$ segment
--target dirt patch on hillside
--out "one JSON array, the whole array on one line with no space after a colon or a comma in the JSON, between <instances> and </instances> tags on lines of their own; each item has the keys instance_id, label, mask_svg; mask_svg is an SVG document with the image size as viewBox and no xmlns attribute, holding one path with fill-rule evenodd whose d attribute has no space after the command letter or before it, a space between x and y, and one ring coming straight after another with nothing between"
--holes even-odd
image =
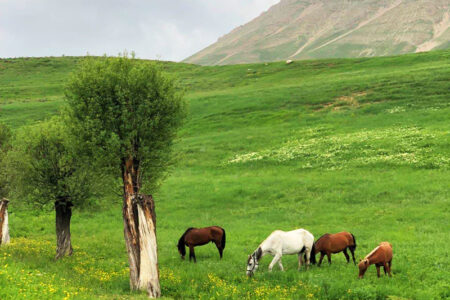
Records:
<instances>
[{"instance_id":1,"label":"dirt patch on hillside","mask_svg":"<svg viewBox=\"0 0 450 300\"><path fill-rule=\"evenodd\" d=\"M350 95L346 95L335 98L332 102L328 102L320 105L319 107L315 107L314 111L320 111L330 109L334 111L337 111L346 108L359 108L361 105L359 101L358 100L363 97L367 95L368 93L364 91L360 92L357 92Z\"/></svg>"}]
</instances>

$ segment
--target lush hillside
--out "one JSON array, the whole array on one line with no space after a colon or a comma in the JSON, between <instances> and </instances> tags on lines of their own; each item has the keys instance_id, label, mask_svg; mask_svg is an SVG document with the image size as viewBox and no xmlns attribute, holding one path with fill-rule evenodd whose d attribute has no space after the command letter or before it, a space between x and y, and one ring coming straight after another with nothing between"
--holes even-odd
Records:
<instances>
[{"instance_id":1,"label":"lush hillside","mask_svg":"<svg viewBox=\"0 0 450 300\"><path fill-rule=\"evenodd\" d=\"M187 62L206 65L215 65L273 61L287 59L297 59L382 56L425 51L433 49L444 49L450 46L450 8L448 0L361 0L357 1L339 0L283 0L247 24L240 26L221 38L215 43L185 60Z\"/></svg>"},{"instance_id":2,"label":"lush hillside","mask_svg":"<svg viewBox=\"0 0 450 300\"><path fill-rule=\"evenodd\" d=\"M447 242L449 234L450 128L450 50L393 57L304 61L291 64L278 63L209 67L168 63L160 64L166 71L179 77L190 105L190 115L176 145L179 161L172 174L155 196L157 203L159 251L162 291L165 296L173 298L204 298L387 299L440 299L449 297L449 256ZM21 199L12 199L10 207L11 245L0 249L0 299L64 299L144 299L146 295L129 293L127 257L124 245L119 195L111 195L100 201L101 205L86 211L75 211L72 225L74 255L57 262L53 260L55 242L53 213L35 211L22 205ZM375 267L371 267L362 281L357 279L357 267L346 264L343 253L333 256L333 264L297 271L297 257L283 257L284 273L275 268L271 274L267 272L270 257L264 258L254 279L245 278L246 258L273 229L289 230L300 227L308 229L317 237L327 232L352 231L357 241L356 257L362 258L381 241L390 241L394 247L393 278L376 279ZM0 120L15 128L40 120L54 113L63 102L63 83L79 58L53 58L0 60ZM220 225L226 229L228 239L222 262L213 244L196 248L197 264L181 261L175 243L188 226Z\"/></svg>"}]
</instances>

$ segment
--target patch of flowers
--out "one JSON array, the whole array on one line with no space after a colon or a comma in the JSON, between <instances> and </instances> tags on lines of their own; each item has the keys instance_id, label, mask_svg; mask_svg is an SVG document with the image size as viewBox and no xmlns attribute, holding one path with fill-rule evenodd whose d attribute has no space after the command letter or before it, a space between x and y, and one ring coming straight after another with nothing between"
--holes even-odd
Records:
<instances>
[{"instance_id":1,"label":"patch of flowers","mask_svg":"<svg viewBox=\"0 0 450 300\"><path fill-rule=\"evenodd\" d=\"M32 257L39 257L43 259L46 257L53 257L54 253L53 245L50 241L29 239L27 238L18 237L11 240L9 245L2 247L0 254L0 286L8 289L6 294L14 295L13 299L71 299L78 296L79 292L85 288L79 288L72 286L60 285L66 279L60 278L53 274L47 273L37 268L27 267L19 268L20 264L11 263L11 267L7 262L17 258L27 261Z\"/></svg>"},{"instance_id":2,"label":"patch of flowers","mask_svg":"<svg viewBox=\"0 0 450 300\"><path fill-rule=\"evenodd\" d=\"M264 280L259 280L255 278L247 278L247 281L245 285L237 285L210 273L207 280L204 284L204 289L209 292L204 296L208 299L318 299L322 289L317 285L311 285L300 280L293 284L287 285Z\"/></svg>"},{"instance_id":3,"label":"patch of flowers","mask_svg":"<svg viewBox=\"0 0 450 300\"><path fill-rule=\"evenodd\" d=\"M416 127L399 127L377 130L367 130L344 134L335 134L330 130L322 128L311 129L298 133L301 138L289 140L279 147L236 155L226 163L231 164L245 163L259 161L265 161L284 162L294 160L298 161L300 167L305 169L310 168L341 169L350 166L359 166L380 164L400 166L411 166L421 168L448 168L450 161L449 156L438 152L437 147L450 138L450 132L432 132Z\"/></svg>"},{"instance_id":4,"label":"patch of flowers","mask_svg":"<svg viewBox=\"0 0 450 300\"><path fill-rule=\"evenodd\" d=\"M215 275L216 274L208 274L208 280L205 284L205 289L209 288L212 295L214 295L213 299L234 298L239 295L241 291L235 285L231 284Z\"/></svg>"},{"instance_id":5,"label":"patch of flowers","mask_svg":"<svg viewBox=\"0 0 450 300\"><path fill-rule=\"evenodd\" d=\"M175 274L172 270L164 268L160 268L160 273L159 271L160 279L161 281L165 281L169 283L170 284L180 284L181 282L182 281L180 276L176 275Z\"/></svg>"},{"instance_id":6,"label":"patch of flowers","mask_svg":"<svg viewBox=\"0 0 450 300\"><path fill-rule=\"evenodd\" d=\"M397 106L390 109L387 109L386 112L392 114L403 112L405 111L405 108Z\"/></svg>"}]
</instances>

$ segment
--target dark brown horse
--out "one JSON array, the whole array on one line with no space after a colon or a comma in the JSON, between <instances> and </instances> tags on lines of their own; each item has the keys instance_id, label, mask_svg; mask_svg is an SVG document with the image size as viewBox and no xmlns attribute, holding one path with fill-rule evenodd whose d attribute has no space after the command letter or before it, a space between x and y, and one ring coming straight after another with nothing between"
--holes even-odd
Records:
<instances>
[{"instance_id":1,"label":"dark brown horse","mask_svg":"<svg viewBox=\"0 0 450 300\"><path fill-rule=\"evenodd\" d=\"M393 253L392 249L392 245L388 242L382 242L373 250L358 264L359 270L359 278L363 278L364 275L367 269L370 265L375 264L377 271L377 276L380 277L380 267L383 266L385 275L387 272L391 278L391 268Z\"/></svg>"},{"instance_id":2,"label":"dark brown horse","mask_svg":"<svg viewBox=\"0 0 450 300\"><path fill-rule=\"evenodd\" d=\"M188 228L178 241L178 250L180 254L182 259L184 259L186 254L185 246L189 246L189 260L194 259L194 262L196 262L194 247L204 245L210 242L215 243L220 255L221 259L223 255L223 250L225 249L226 237L225 231L223 228L216 226L210 226L212 227L198 228Z\"/></svg>"},{"instance_id":3,"label":"dark brown horse","mask_svg":"<svg viewBox=\"0 0 450 300\"><path fill-rule=\"evenodd\" d=\"M347 252L347 248L349 249L352 255L353 261L355 265L356 263L354 253L356 247L356 243L354 235L348 232L341 232L334 234L325 234L318 239L315 244L315 251L314 255L320 252L321 256L319 261L318 266L320 266L326 253L328 260L329 264L331 264L331 254L338 253L343 251L348 264L349 260L349 256Z\"/></svg>"}]
</instances>

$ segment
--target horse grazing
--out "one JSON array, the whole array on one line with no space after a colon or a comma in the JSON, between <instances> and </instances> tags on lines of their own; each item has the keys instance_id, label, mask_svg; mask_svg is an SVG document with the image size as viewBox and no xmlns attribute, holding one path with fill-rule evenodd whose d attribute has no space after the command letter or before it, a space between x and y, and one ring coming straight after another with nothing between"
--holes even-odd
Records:
<instances>
[{"instance_id":1,"label":"horse grazing","mask_svg":"<svg viewBox=\"0 0 450 300\"><path fill-rule=\"evenodd\" d=\"M343 251L348 264L349 262L349 256L347 252L347 248L349 249L352 255L353 261L356 266L354 252L356 248L356 241L354 235L348 232L339 232L341 233L331 234L327 233L320 237L315 243L315 252L311 255L315 256L319 251L321 254L318 266L320 266L326 253L328 260L329 264L331 264L331 255Z\"/></svg>"},{"instance_id":2,"label":"horse grazing","mask_svg":"<svg viewBox=\"0 0 450 300\"><path fill-rule=\"evenodd\" d=\"M247 265L247 276L252 276L258 268L260 259L267 254L275 256L269 266L269 271L272 271L273 266L277 263L282 271L284 271L281 261L282 255L298 254L298 268L299 270L303 262L303 256L305 256L307 268L308 269L311 257L311 262L315 263L315 257L310 254L314 252L314 238L311 233L304 229L298 229L292 231L286 232L279 230L272 232L258 247L248 258Z\"/></svg>"},{"instance_id":3,"label":"horse grazing","mask_svg":"<svg viewBox=\"0 0 450 300\"><path fill-rule=\"evenodd\" d=\"M222 258L225 247L226 241L226 236L225 231L223 228L216 226L210 226L212 227L198 228L188 228L181 237L178 242L177 247L182 259L184 259L186 254L185 246L189 246L189 261L193 258L196 263L196 259L194 249L195 246L199 246L207 244L211 242L215 243L220 255L220 258Z\"/></svg>"},{"instance_id":4,"label":"horse grazing","mask_svg":"<svg viewBox=\"0 0 450 300\"><path fill-rule=\"evenodd\" d=\"M392 249L392 245L388 242L382 242L373 250L358 264L359 270L359 278L363 278L366 271L370 265L375 264L377 269L377 276L380 277L380 267L383 266L385 274L388 273L391 278L391 267L393 255Z\"/></svg>"}]
</instances>

